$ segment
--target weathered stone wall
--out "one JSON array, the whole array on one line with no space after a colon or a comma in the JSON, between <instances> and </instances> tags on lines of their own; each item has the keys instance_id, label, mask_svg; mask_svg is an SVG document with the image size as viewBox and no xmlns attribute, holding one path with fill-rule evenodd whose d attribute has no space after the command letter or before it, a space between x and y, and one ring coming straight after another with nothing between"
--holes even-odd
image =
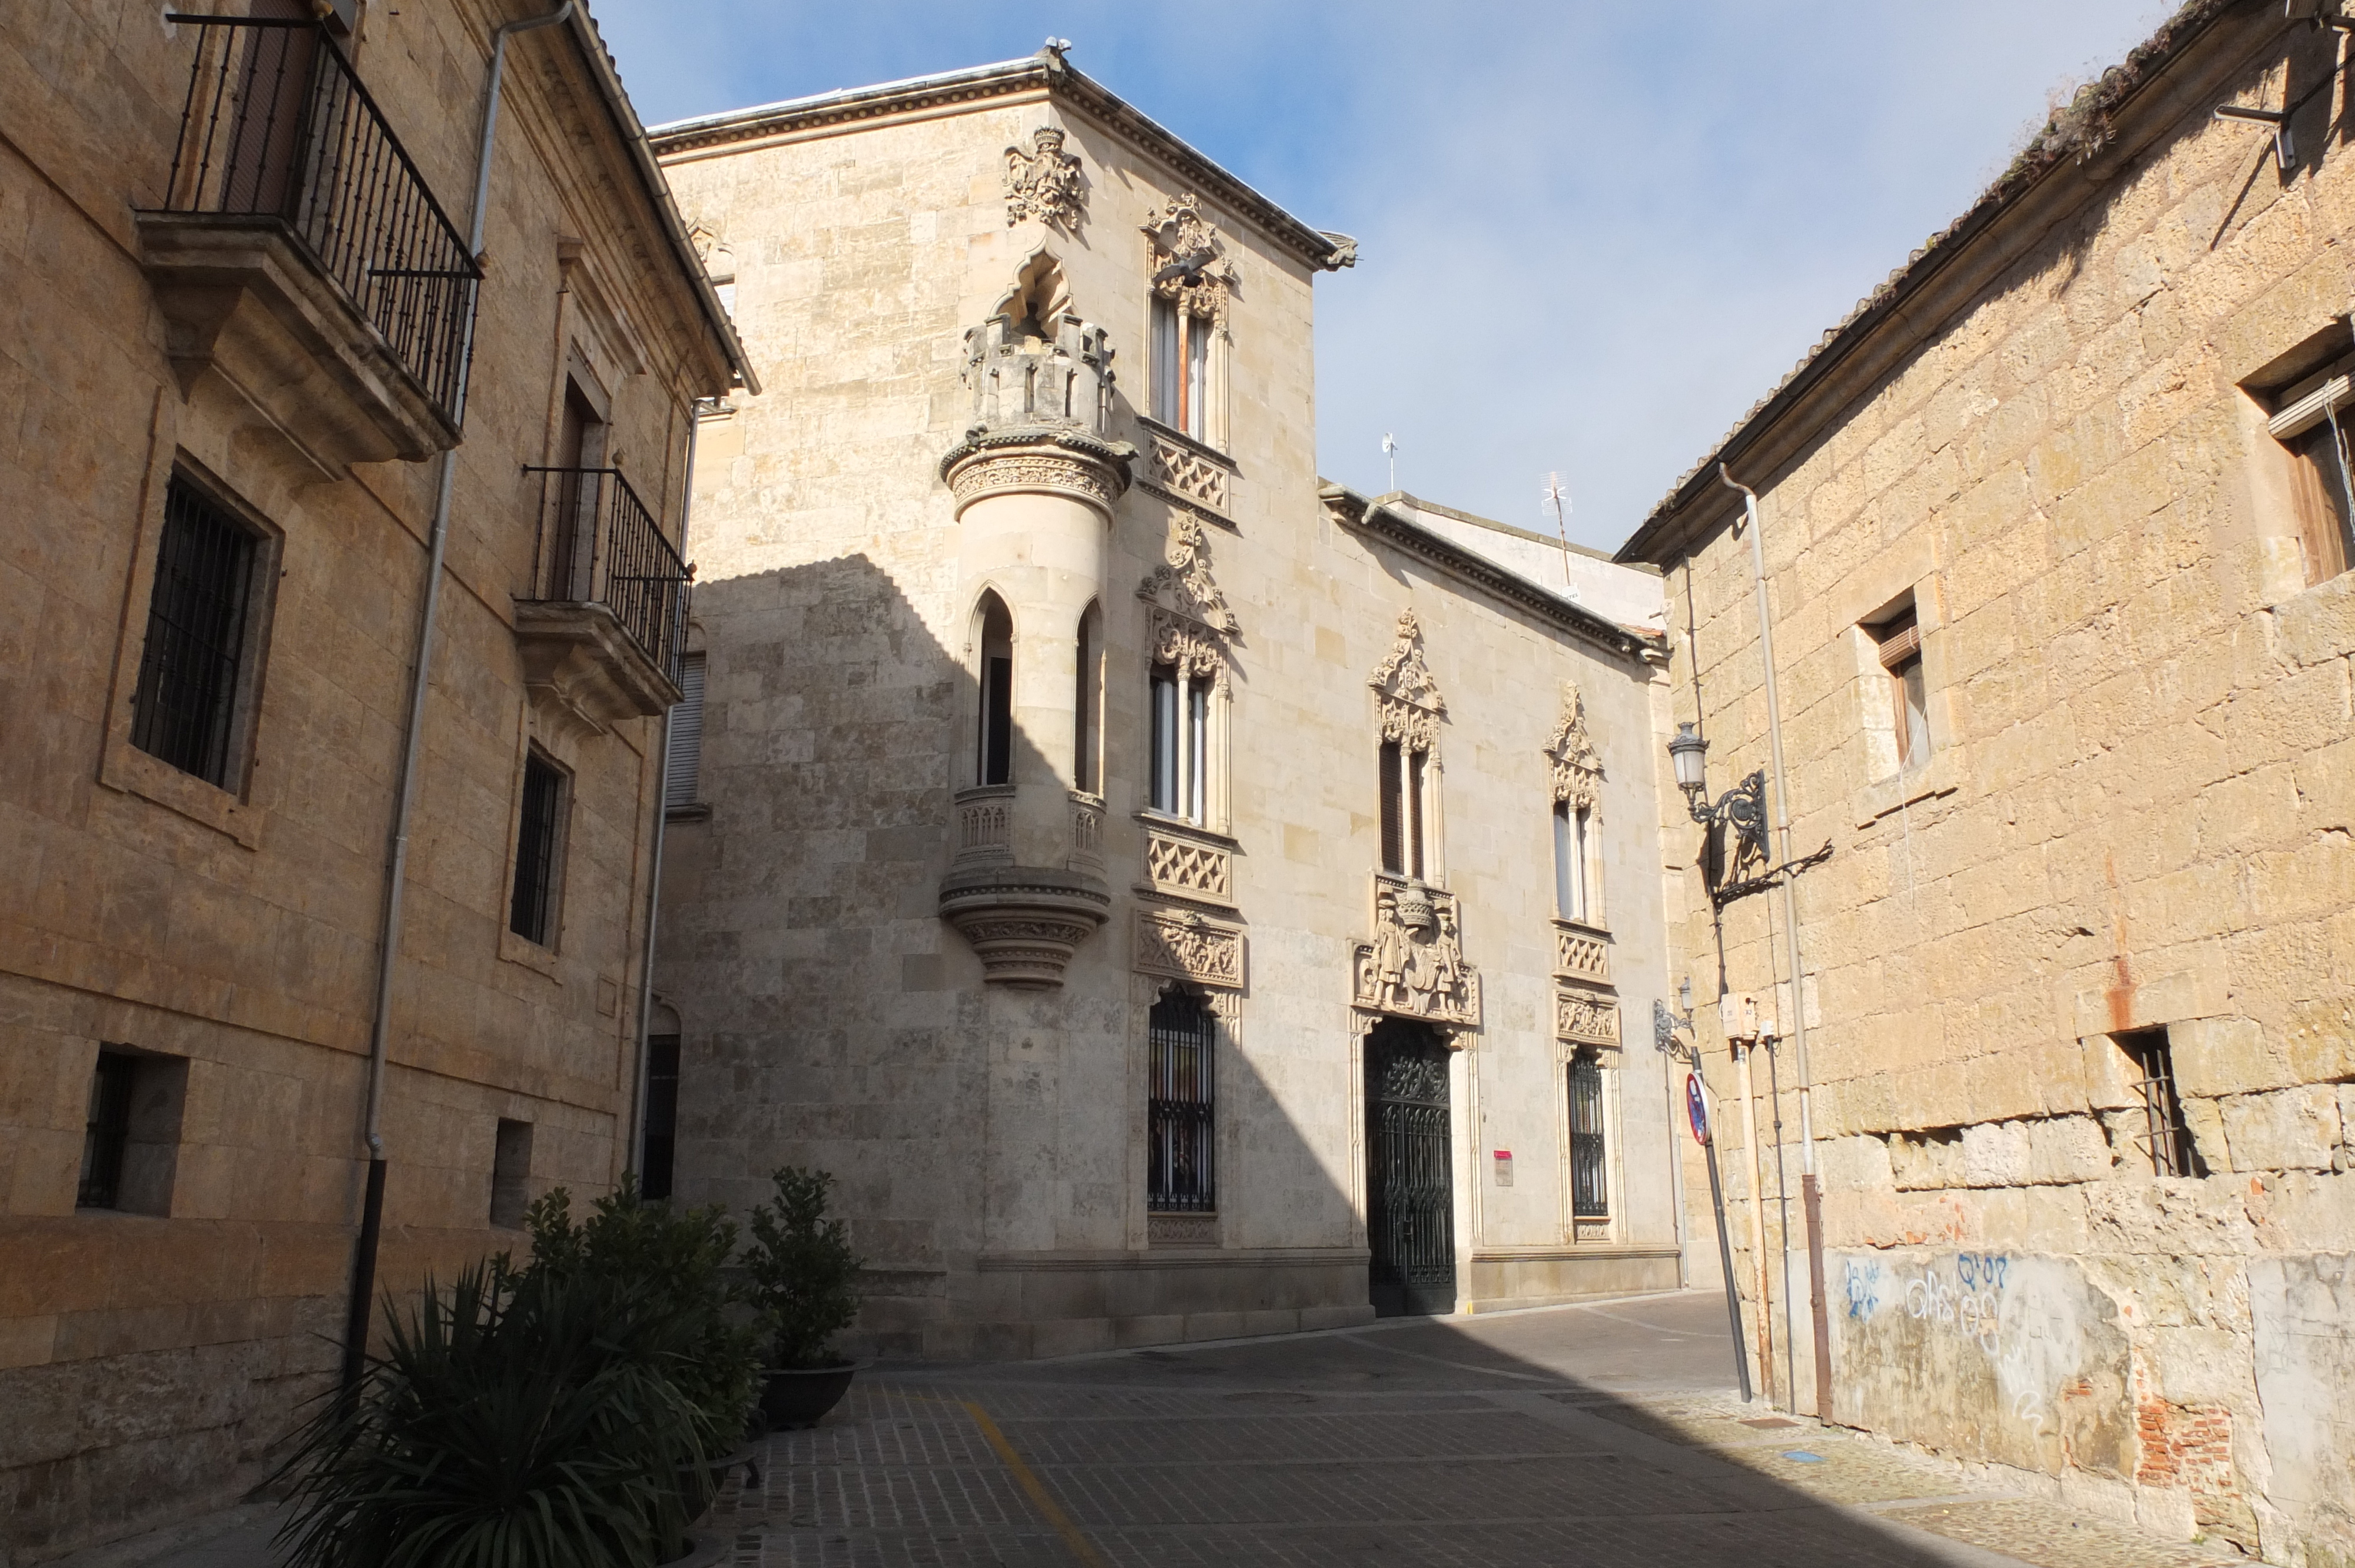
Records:
<instances>
[{"instance_id":1,"label":"weathered stone wall","mask_svg":"<svg viewBox=\"0 0 2355 1568\"><path fill-rule=\"evenodd\" d=\"M2225 1536L2283 1563L2355 1561L2343 1503L2350 1384L2343 1319L2325 1332L2355 1228L2349 1131L2355 1064L2355 576L2306 586L2283 454L2256 397L2287 354L2345 331L2352 280L2337 239L2355 214L2355 169L2318 107L2299 122L2307 162L2281 176L2264 138L2208 117L2214 101L2273 102L2324 75L2314 43L2242 7L2172 69L2179 80L2123 111L2107 152L2058 170L1906 303L1844 367L1767 441L1785 456L1735 475L1760 488L1796 852L1830 842L1834 858L1797 881L1833 1319L1834 1414L1840 1419L2051 1477L2087 1504ZM1706 717L1714 789L1769 759L1748 537L1730 529L1732 495L1693 505L1712 525L1668 567L1676 718ZM1752 1219L1734 1080L1712 1010L1721 946L1696 870L1685 869L1679 941L1720 1094L1745 1293ZM1920 618L1934 756L1900 775L1887 683L1865 627L1910 593ZM2164 1026L2202 1176L2155 1177L2122 1032ZM1724 911L1723 971L1732 991L1774 991L1786 1034L1793 1022L1777 899L1751 897ZM1791 1252L1802 1408L1813 1385L1794 1146ZM1766 1245L1783 1246L1772 1148L1763 1150ZM1671 855L1690 860L1683 801L1662 792ZM1789 1044L1780 1051L1785 1138L1798 1138ZM1785 1290L1777 1277L1771 1376L1781 1397Z\"/></svg>"},{"instance_id":2,"label":"weathered stone wall","mask_svg":"<svg viewBox=\"0 0 2355 1568\"><path fill-rule=\"evenodd\" d=\"M1549 742L1565 678L1578 682L1603 758L1609 934L1623 1016L1642 1022L1662 981L1648 670L1354 529L1319 502L1313 457L1310 272L1299 257L1206 194L1203 207L1240 273L1227 352L1227 503L1193 509L1140 482L1117 505L1107 537L1104 863L1113 916L1045 994L985 987L975 953L933 911L952 855L953 791L970 781L975 618L953 501L937 467L972 418L962 334L993 313L1037 248L1058 259L1075 310L1109 332L1118 377L1113 434L1143 445L1149 216L1191 184L1070 104L1039 92L712 145L666 141L673 184L734 267L737 314L767 389L703 426L697 461L698 630L709 658L702 782L709 820L674 823L667 853L656 991L681 1016L680 1189L687 1198L749 1204L785 1160L832 1170L871 1276L859 1337L890 1353L1034 1354L1346 1322L1367 1313L1353 948L1370 935L1378 816L1372 676L1412 606L1449 712L1444 736L1446 881L1464 909L1464 950L1487 980L1486 1023L1452 1065L1460 1293L1491 1305L1676 1281L1664 1080L1642 1033L1615 1072L1616 1213L1603 1233L1577 1242L1566 1217L1561 1061L1553 1034ZM1220 1010L1218 1214L1176 1245L1146 1214L1145 1013L1162 985L1133 964L1137 911L1178 907L1146 880L1146 609L1136 592L1186 520L1200 524L1208 568L1236 618L1231 715L1231 903L1201 906L1247 927L1247 981ZM1087 210L1075 236L1007 218L1002 153L1056 124L1083 162ZM1056 658L1069 629L1019 623L1014 658ZM1016 777L1070 748L1067 736L1019 735ZM1513 1186L1492 1176L1497 1149L1515 1152Z\"/></svg>"},{"instance_id":3,"label":"weathered stone wall","mask_svg":"<svg viewBox=\"0 0 2355 1568\"><path fill-rule=\"evenodd\" d=\"M0 271L9 279L0 353L0 549L13 609L0 641L0 831L15 873L0 894L0 1562L32 1563L242 1493L336 1363L364 1171L360 1128L387 847L433 503L434 461L366 463L334 477L304 466L217 373L176 380L132 217L163 193L196 39L136 5L12 10L0 24ZM656 781L654 722L634 719L603 735L547 733L527 703L511 620L531 575L539 491L519 468L550 460L553 356L593 280L632 340L595 347L611 376L618 460L676 534L689 397L717 387L717 352L640 196L612 184L621 152L569 39L546 33L511 51L479 321L416 808L385 1128L390 1163L379 1287L396 1291L518 1237L487 1227L494 1126L502 1116L535 1123L530 1186L602 1192L618 1175ZM282 535L248 786L221 791L127 745L165 485L176 458L200 470ZM443 207L465 221L492 9L467 3L369 8L355 62ZM171 1171L152 1213L75 1208L91 1074L101 1044L184 1061L186 1085ZM553 954L502 956L521 753L535 734L574 769L562 932Z\"/></svg>"}]
</instances>

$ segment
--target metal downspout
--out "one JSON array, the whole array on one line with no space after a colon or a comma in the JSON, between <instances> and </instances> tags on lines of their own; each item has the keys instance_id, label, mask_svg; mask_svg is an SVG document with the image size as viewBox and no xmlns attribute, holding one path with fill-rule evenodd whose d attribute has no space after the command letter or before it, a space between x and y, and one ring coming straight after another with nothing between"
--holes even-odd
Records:
<instances>
[{"instance_id":1,"label":"metal downspout","mask_svg":"<svg viewBox=\"0 0 2355 1568\"><path fill-rule=\"evenodd\" d=\"M345 1396L356 1391L364 1372L381 1226L387 1159L381 1124L393 985L397 966L411 816L421 755L421 739L457 457L454 446L441 454L435 504L430 529L429 556L389 853L371 1028L364 1136L369 1157L361 1232L357 1245L341 1371ZM468 254L479 257L483 249L493 150L507 36L555 25L571 14L575 0L568 0L546 16L504 25L495 30L468 239ZM460 366L456 401L463 424L480 307L479 292L468 323L466 350Z\"/></svg>"},{"instance_id":2,"label":"metal downspout","mask_svg":"<svg viewBox=\"0 0 2355 1568\"><path fill-rule=\"evenodd\" d=\"M624 1168L638 1174L643 1187L644 1141L644 1110L648 1066L647 1044L650 1023L661 877L666 832L667 794L675 707L664 710L662 734L641 973L641 1003L636 1033L636 1058L627 1122L623 1131L628 1154ZM682 491L682 509L677 548L681 560L686 559L691 519L695 454L699 435L699 398L691 400ZM684 658L687 617L682 610L677 645Z\"/></svg>"},{"instance_id":3,"label":"metal downspout","mask_svg":"<svg viewBox=\"0 0 2355 1568\"><path fill-rule=\"evenodd\" d=\"M1815 1165L1811 1115L1811 1078L1806 1033L1801 940L1792 875L1780 878L1792 988L1790 1035L1795 1043L1801 1143L1803 1204L1806 1223L1817 1415L1828 1420L1830 1406L1829 1332L1822 1234L1820 1190ZM1794 860L1767 582L1756 492L1732 480L1725 463L1719 462L1721 482L1742 495L1753 558L1772 760L1778 853L1785 866ZM1786 1337L1789 1332L1787 1284L1785 1293ZM1796 1409L1796 1389L1790 1404Z\"/></svg>"}]
</instances>

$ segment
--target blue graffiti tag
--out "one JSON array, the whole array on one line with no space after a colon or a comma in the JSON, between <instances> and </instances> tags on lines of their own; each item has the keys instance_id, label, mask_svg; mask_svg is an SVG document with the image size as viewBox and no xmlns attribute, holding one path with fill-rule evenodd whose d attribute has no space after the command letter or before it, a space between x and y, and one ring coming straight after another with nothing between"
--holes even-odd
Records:
<instances>
[{"instance_id":1,"label":"blue graffiti tag","mask_svg":"<svg viewBox=\"0 0 2355 1568\"><path fill-rule=\"evenodd\" d=\"M1879 1264L1850 1261L1846 1266L1846 1288L1849 1316L1862 1321L1870 1321L1881 1303L1880 1288L1881 1271Z\"/></svg>"}]
</instances>

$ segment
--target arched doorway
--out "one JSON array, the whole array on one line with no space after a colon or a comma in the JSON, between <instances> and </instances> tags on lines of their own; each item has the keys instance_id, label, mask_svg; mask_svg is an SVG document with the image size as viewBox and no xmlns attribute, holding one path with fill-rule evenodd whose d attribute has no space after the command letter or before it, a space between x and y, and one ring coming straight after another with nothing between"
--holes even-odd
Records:
<instances>
[{"instance_id":1,"label":"arched doorway","mask_svg":"<svg viewBox=\"0 0 2355 1568\"><path fill-rule=\"evenodd\" d=\"M1449 1100L1449 1052L1432 1025L1409 1020L1385 1019L1371 1030L1366 1045L1367 1172L1369 1297L1378 1317L1453 1312L1457 1294L1453 1232L1453 1165Z\"/></svg>"}]
</instances>

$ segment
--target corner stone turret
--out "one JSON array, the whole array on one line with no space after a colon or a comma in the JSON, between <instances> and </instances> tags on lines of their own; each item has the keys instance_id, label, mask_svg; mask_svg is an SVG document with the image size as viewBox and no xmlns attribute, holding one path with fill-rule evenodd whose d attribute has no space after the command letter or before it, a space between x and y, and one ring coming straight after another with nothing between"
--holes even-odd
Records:
<instances>
[{"instance_id":1,"label":"corner stone turret","mask_svg":"<svg viewBox=\"0 0 2355 1568\"><path fill-rule=\"evenodd\" d=\"M985 588L1003 599L1018 630L1011 700L1015 744L1011 783L963 789L955 797L955 861L940 887L938 911L975 948L989 983L1032 989L1059 988L1074 950L1110 917L1111 894L1102 875L1103 800L1074 788L1079 620L1103 594L1111 512L1128 487L1135 448L1108 437L1114 379L1105 332L1066 308L1053 260L1038 256L996 316L965 334L972 423L939 465L960 522L960 568L967 603L977 603Z\"/></svg>"}]
</instances>

